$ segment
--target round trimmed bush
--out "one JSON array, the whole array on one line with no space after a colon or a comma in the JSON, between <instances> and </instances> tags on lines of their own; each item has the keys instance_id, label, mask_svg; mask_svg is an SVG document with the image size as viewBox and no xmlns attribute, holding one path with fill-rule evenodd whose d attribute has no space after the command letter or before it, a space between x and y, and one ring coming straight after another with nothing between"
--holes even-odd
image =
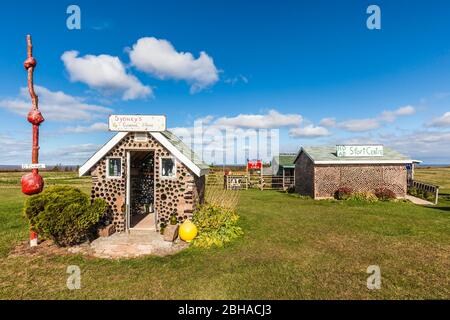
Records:
<instances>
[{"instance_id":1,"label":"round trimmed bush","mask_svg":"<svg viewBox=\"0 0 450 320\"><path fill-rule=\"evenodd\" d=\"M78 244L88 239L95 231L100 218L106 214L108 205L104 199L97 198L92 203L87 195L77 188L66 186L54 186L46 189L41 193L27 198L24 208L24 214L28 219L32 229L42 236L54 240L57 245L64 246Z\"/></svg>"}]
</instances>

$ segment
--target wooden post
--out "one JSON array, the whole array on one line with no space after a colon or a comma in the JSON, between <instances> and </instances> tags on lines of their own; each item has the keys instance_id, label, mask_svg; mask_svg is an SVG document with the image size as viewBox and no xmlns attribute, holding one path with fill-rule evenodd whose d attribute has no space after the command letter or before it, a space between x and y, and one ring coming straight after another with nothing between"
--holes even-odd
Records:
<instances>
[{"instance_id":1,"label":"wooden post","mask_svg":"<svg viewBox=\"0 0 450 320\"><path fill-rule=\"evenodd\" d=\"M265 190L264 189L264 183L263 179L264 181L263 174L263 165L261 162L260 177L260 181L261 191Z\"/></svg>"},{"instance_id":2,"label":"wooden post","mask_svg":"<svg viewBox=\"0 0 450 320\"><path fill-rule=\"evenodd\" d=\"M282 173L282 180L283 178L282 183L282 187L284 191L285 189L285 171L283 167L282 171L283 175Z\"/></svg>"},{"instance_id":3,"label":"wooden post","mask_svg":"<svg viewBox=\"0 0 450 320\"><path fill-rule=\"evenodd\" d=\"M436 187L435 190L435 205L439 204L438 203L439 188L440 187Z\"/></svg>"}]
</instances>

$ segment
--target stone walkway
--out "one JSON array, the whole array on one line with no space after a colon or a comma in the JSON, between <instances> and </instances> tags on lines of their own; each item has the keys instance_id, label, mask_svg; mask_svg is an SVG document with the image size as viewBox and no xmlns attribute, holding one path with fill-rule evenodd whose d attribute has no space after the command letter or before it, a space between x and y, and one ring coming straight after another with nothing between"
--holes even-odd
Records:
<instances>
[{"instance_id":1,"label":"stone walkway","mask_svg":"<svg viewBox=\"0 0 450 320\"><path fill-rule=\"evenodd\" d=\"M406 199L410 201L415 204L420 205L433 205L435 204L431 202L420 198L409 195L406 195L405 198Z\"/></svg>"},{"instance_id":2,"label":"stone walkway","mask_svg":"<svg viewBox=\"0 0 450 320\"><path fill-rule=\"evenodd\" d=\"M108 237L101 237L91 242L90 246L72 248L71 252L76 253L81 253L86 254L100 258L116 259L123 258L133 258L148 255L164 256L176 253L188 247L188 244L180 240L173 242L164 241L162 235L154 231L133 231L129 234L125 233L115 233Z\"/></svg>"}]
</instances>

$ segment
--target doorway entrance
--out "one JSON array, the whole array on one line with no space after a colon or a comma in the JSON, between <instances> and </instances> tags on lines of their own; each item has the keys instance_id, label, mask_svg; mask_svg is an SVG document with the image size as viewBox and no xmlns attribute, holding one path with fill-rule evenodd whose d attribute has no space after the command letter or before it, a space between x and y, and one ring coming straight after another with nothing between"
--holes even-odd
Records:
<instances>
[{"instance_id":1,"label":"doorway entrance","mask_svg":"<svg viewBox=\"0 0 450 320\"><path fill-rule=\"evenodd\" d=\"M127 156L128 161L127 162L127 211L126 215L128 229L143 230L156 230L155 221L154 198L154 151L128 151Z\"/></svg>"}]
</instances>

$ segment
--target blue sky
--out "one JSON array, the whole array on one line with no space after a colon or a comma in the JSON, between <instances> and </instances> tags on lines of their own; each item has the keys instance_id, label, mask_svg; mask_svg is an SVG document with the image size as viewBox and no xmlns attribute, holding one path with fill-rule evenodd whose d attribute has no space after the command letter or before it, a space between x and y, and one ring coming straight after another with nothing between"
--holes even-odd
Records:
<instances>
[{"instance_id":1,"label":"blue sky","mask_svg":"<svg viewBox=\"0 0 450 320\"><path fill-rule=\"evenodd\" d=\"M296 152L303 145L333 145L337 143L381 143L428 163L450 163L450 4L446 1L237 1L131 1L47 1L3 4L0 16L0 38L2 42L0 54L0 138L1 145L0 164L18 164L29 162L31 127L22 115L31 104L20 88L26 87L26 74L22 65L26 55L25 34L32 34L38 67L35 72L35 80L41 100L41 108L46 119L41 128L41 158L44 163L81 164L112 135L104 129L108 114L167 114L169 127L180 133L190 129L196 119L208 117L211 126L227 125L245 129L255 127L255 122L265 123L268 129L280 129L280 151ZM366 8L373 3L381 8L381 30L368 30ZM66 9L72 3L81 8L81 30L68 30Z\"/></svg>"}]
</instances>

